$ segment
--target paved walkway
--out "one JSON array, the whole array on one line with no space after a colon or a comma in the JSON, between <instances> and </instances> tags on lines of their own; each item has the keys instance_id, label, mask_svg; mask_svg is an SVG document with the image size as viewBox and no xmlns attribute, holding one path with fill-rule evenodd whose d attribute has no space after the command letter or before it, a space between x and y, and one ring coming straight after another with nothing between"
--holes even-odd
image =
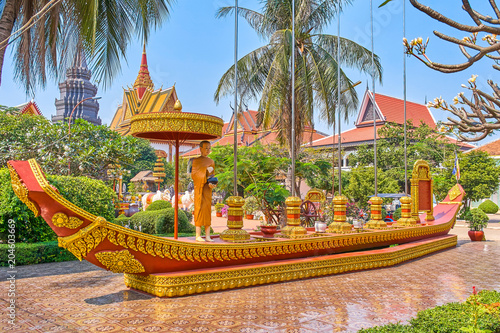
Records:
<instances>
[{"instance_id":1,"label":"paved walkway","mask_svg":"<svg viewBox=\"0 0 500 333\"><path fill-rule=\"evenodd\" d=\"M472 291L472 286L482 289L500 289L500 260L500 229L486 229L487 242L470 242L467 237L467 227L456 227L450 232L458 235L459 243L457 247L396 266L387 268L235 290L170 299L162 299L127 289L123 282L123 275L110 273L83 261L44 264L18 267L16 278L16 326L12 327L7 321L8 290L7 269L0 268L0 331L23 332L289 332L355 332L359 329L387 323L408 320L421 310L454 301L463 302Z\"/></svg>"}]
</instances>

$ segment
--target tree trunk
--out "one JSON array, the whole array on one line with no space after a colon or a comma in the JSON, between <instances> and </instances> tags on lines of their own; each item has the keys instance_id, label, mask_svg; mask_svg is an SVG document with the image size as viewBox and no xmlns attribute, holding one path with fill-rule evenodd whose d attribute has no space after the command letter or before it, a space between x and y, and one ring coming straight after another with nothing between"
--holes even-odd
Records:
<instances>
[{"instance_id":1,"label":"tree trunk","mask_svg":"<svg viewBox=\"0 0 500 333\"><path fill-rule=\"evenodd\" d=\"M15 0L6 0L6 1L2 16L0 18L0 42L5 40L11 35L16 17L17 17L17 13L15 9ZM0 48L0 84L1 86L2 70L6 48L6 47Z\"/></svg>"}]
</instances>

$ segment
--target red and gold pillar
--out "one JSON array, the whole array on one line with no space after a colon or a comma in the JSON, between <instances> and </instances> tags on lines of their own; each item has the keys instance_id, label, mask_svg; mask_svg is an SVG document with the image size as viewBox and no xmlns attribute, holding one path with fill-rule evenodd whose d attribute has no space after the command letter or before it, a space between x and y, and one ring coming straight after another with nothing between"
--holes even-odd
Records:
<instances>
[{"instance_id":1,"label":"red and gold pillar","mask_svg":"<svg viewBox=\"0 0 500 333\"><path fill-rule=\"evenodd\" d=\"M346 222L347 217L346 216L346 205L348 200L346 196L341 195L339 196L335 196L332 201L334 205L334 221L330 224L328 228L328 232L335 233L347 233L352 231L352 225Z\"/></svg>"},{"instance_id":2,"label":"red and gold pillar","mask_svg":"<svg viewBox=\"0 0 500 333\"><path fill-rule=\"evenodd\" d=\"M225 201L229 207L228 212L227 229L220 234L220 238L225 241L233 242L236 241L249 240L250 236L247 231L242 229L243 227L243 209L241 208L245 202L243 198L239 196L231 196Z\"/></svg>"},{"instance_id":3,"label":"red and gold pillar","mask_svg":"<svg viewBox=\"0 0 500 333\"><path fill-rule=\"evenodd\" d=\"M412 201L411 197L405 196L400 199L401 205L401 216L399 220L397 222L397 226L414 226L418 223L417 222L412 216Z\"/></svg>"},{"instance_id":4,"label":"red and gold pillar","mask_svg":"<svg viewBox=\"0 0 500 333\"><path fill-rule=\"evenodd\" d=\"M375 196L370 199L371 205L371 218L369 222L367 223L366 228L371 229L382 229L387 228L387 224L383 221L382 216L382 207L383 199Z\"/></svg>"},{"instance_id":5,"label":"red and gold pillar","mask_svg":"<svg viewBox=\"0 0 500 333\"><path fill-rule=\"evenodd\" d=\"M166 175L163 162L161 157L159 155L155 164L153 175L153 177L156 177L156 179L154 180L157 184L157 190L160 190L160 183L163 182L163 177L164 179Z\"/></svg>"},{"instance_id":6,"label":"red and gold pillar","mask_svg":"<svg viewBox=\"0 0 500 333\"><path fill-rule=\"evenodd\" d=\"M302 202L301 198L295 197L288 197L285 202L286 206L287 218L287 225L282 229L281 234L291 238L297 238L308 233L305 227L300 226L300 206Z\"/></svg>"}]
</instances>

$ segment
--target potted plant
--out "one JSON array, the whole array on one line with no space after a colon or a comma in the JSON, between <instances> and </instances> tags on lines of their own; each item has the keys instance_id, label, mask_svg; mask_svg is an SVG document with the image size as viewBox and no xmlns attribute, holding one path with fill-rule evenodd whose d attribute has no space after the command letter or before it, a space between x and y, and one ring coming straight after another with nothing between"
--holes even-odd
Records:
<instances>
[{"instance_id":1,"label":"potted plant","mask_svg":"<svg viewBox=\"0 0 500 333\"><path fill-rule=\"evenodd\" d=\"M325 201L327 200L324 200L320 202L318 214L319 214L319 219L315 221L315 232L322 233L326 232L327 224L325 220L327 218L326 214L326 210L330 209L329 204Z\"/></svg>"},{"instance_id":2,"label":"potted plant","mask_svg":"<svg viewBox=\"0 0 500 333\"><path fill-rule=\"evenodd\" d=\"M222 209L223 209L225 205L222 203L216 203L215 206L216 216L218 217L222 217Z\"/></svg>"},{"instance_id":3,"label":"potted plant","mask_svg":"<svg viewBox=\"0 0 500 333\"><path fill-rule=\"evenodd\" d=\"M268 224L266 220L261 220L260 231L263 233L264 237L273 237L275 233L279 232L278 227L277 225L269 224Z\"/></svg>"},{"instance_id":4,"label":"potted plant","mask_svg":"<svg viewBox=\"0 0 500 333\"><path fill-rule=\"evenodd\" d=\"M484 240L484 233L483 228L487 226L489 219L487 215L481 209L475 208L466 213L465 220L469 226L469 230L468 234L472 242L473 241L480 241Z\"/></svg>"},{"instance_id":5,"label":"potted plant","mask_svg":"<svg viewBox=\"0 0 500 333\"><path fill-rule=\"evenodd\" d=\"M259 202L257 198L253 196L250 196L245 199L245 203L242 207L245 212L246 216L246 220L247 219L253 220L254 216L254 214L258 211L260 207Z\"/></svg>"}]
</instances>

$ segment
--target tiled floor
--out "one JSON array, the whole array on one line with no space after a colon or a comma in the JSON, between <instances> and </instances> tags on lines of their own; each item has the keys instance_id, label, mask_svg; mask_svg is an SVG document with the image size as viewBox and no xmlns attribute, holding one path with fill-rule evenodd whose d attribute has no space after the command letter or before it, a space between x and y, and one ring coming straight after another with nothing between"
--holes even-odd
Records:
<instances>
[{"instance_id":1,"label":"tiled floor","mask_svg":"<svg viewBox=\"0 0 500 333\"><path fill-rule=\"evenodd\" d=\"M355 332L359 329L387 323L407 320L421 310L448 302L465 300L475 286L480 289L500 289L500 241L474 242L460 240L458 247L415 260L395 267L292 282L171 299L162 299L126 289L121 274L108 273L85 262L69 262L19 267L17 274L17 325L14 329L7 321L6 307L8 300L7 294L6 269L0 270L0 328L15 332L193 332Z\"/></svg>"}]
</instances>

